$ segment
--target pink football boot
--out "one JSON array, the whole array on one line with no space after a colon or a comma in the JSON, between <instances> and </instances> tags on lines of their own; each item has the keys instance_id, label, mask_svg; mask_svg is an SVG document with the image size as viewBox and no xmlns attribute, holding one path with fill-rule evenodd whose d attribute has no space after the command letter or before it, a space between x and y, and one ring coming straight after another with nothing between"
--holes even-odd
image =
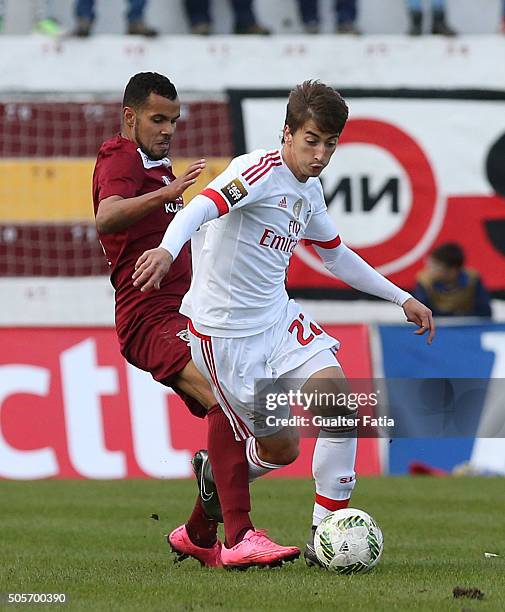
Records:
<instances>
[{"instance_id":1,"label":"pink football boot","mask_svg":"<svg viewBox=\"0 0 505 612\"><path fill-rule=\"evenodd\" d=\"M273 567L282 566L285 562L294 560L299 557L300 553L299 548L292 546L282 546L277 544L268 538L264 530L253 531L248 529L242 541L229 549L223 545L221 551L221 558L223 567L227 569L246 569L253 566L266 567Z\"/></svg>"},{"instance_id":2,"label":"pink football boot","mask_svg":"<svg viewBox=\"0 0 505 612\"><path fill-rule=\"evenodd\" d=\"M167 541L171 548L177 555L176 561L181 561L189 557L192 557L198 560L202 566L213 567L222 567L221 555L222 544L218 539L212 548L202 548L192 543L188 535L185 525L181 525L172 531L167 537Z\"/></svg>"}]
</instances>

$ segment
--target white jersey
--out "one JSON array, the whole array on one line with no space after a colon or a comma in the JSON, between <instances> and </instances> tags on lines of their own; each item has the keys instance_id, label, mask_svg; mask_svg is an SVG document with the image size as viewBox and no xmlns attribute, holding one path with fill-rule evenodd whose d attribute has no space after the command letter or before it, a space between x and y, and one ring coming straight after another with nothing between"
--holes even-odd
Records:
<instances>
[{"instance_id":1,"label":"white jersey","mask_svg":"<svg viewBox=\"0 0 505 612\"><path fill-rule=\"evenodd\" d=\"M227 169L209 184L202 194L213 200L221 216L207 224L205 240L199 255L190 290L183 300L180 311L191 319L200 332L215 336L228 337L248 336L262 332L273 324L289 302L285 286L286 272L295 247L303 238L337 247L339 240L335 226L327 213L321 182L318 178L309 178L305 183L299 182L284 162L280 151L257 150L251 153L233 159Z\"/></svg>"}]
</instances>

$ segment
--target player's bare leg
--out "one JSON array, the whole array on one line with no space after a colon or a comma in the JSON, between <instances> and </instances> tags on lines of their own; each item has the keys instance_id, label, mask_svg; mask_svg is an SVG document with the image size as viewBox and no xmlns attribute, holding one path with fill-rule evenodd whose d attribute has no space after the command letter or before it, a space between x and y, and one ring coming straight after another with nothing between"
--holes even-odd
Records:
<instances>
[{"instance_id":1,"label":"player's bare leg","mask_svg":"<svg viewBox=\"0 0 505 612\"><path fill-rule=\"evenodd\" d=\"M191 359L174 379L174 383L176 383L178 388L188 395L192 397L208 410L212 406L216 404L216 401L209 384L195 366L193 361Z\"/></svg>"},{"instance_id":2,"label":"player's bare leg","mask_svg":"<svg viewBox=\"0 0 505 612\"><path fill-rule=\"evenodd\" d=\"M251 482L275 469L279 469L295 461L299 454L299 431L294 427L285 427L280 431L272 435L258 438L251 437L246 440L246 455L249 465L249 481Z\"/></svg>"}]
</instances>

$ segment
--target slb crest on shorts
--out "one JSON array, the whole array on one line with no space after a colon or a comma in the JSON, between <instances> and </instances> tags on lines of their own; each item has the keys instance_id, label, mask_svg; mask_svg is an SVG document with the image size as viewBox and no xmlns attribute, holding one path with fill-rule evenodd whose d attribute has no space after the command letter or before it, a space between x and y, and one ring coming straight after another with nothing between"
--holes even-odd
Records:
<instances>
[{"instance_id":1,"label":"slb crest on shorts","mask_svg":"<svg viewBox=\"0 0 505 612\"><path fill-rule=\"evenodd\" d=\"M235 178L222 188L221 191L226 198L230 204L232 206L238 202L245 197L248 193L244 186L239 178Z\"/></svg>"}]
</instances>

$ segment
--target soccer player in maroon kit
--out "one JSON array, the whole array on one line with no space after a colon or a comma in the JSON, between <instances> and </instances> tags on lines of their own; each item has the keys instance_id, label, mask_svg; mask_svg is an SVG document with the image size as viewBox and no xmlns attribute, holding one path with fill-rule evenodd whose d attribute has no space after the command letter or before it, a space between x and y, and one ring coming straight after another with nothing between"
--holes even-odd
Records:
<instances>
[{"instance_id":1,"label":"soccer player in maroon kit","mask_svg":"<svg viewBox=\"0 0 505 612\"><path fill-rule=\"evenodd\" d=\"M191 263L189 243L185 245L169 273L156 287L159 291L144 293L133 286L132 276L136 261L143 252L159 244L169 223L183 206L182 193L195 182L205 165L205 159L193 162L179 178L175 177L167 155L180 113L180 105L174 85L165 76L150 72L133 75L124 92L121 134L103 143L99 151L93 177L93 197L97 231L110 267L111 282L115 290L115 311L116 329L121 352L128 362L141 369L150 372L154 379L174 389L195 416L203 417L208 413L208 449L214 480L221 505L227 545L240 547L247 539L247 551L255 551L255 565L268 565L293 556L294 547L281 547L270 540L261 532L255 531L249 517L250 505L247 461L245 457L245 443L236 441L226 417L216 402L209 385L193 364L187 341L187 319L178 312L182 298L189 288L191 277ZM181 557L194 556L204 565L221 566L221 544L217 538L217 521L208 517L198 496L191 518L169 535L169 543ZM244 557L244 566L248 565L248 559Z\"/></svg>"}]
</instances>

